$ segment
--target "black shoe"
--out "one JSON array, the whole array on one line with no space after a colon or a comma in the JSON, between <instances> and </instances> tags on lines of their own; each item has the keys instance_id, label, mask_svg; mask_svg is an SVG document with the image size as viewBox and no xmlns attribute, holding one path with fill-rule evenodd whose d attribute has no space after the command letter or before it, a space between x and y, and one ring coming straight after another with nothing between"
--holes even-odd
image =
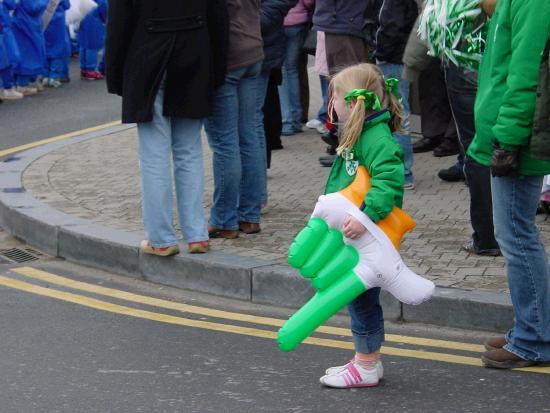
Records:
<instances>
[{"instance_id":1,"label":"black shoe","mask_svg":"<svg viewBox=\"0 0 550 413\"><path fill-rule=\"evenodd\" d=\"M326 147L326 153L329 155L336 155L336 147L330 146L330 145Z\"/></svg>"},{"instance_id":2,"label":"black shoe","mask_svg":"<svg viewBox=\"0 0 550 413\"><path fill-rule=\"evenodd\" d=\"M330 167L333 165L335 158L336 160L336 155L323 155L325 156L321 156L319 159L320 164L325 167Z\"/></svg>"},{"instance_id":3,"label":"black shoe","mask_svg":"<svg viewBox=\"0 0 550 413\"><path fill-rule=\"evenodd\" d=\"M339 143L338 142L338 137L334 134L330 132L329 132L321 135L321 138L324 142L333 147L337 147Z\"/></svg>"},{"instance_id":4,"label":"black shoe","mask_svg":"<svg viewBox=\"0 0 550 413\"><path fill-rule=\"evenodd\" d=\"M434 149L433 154L434 156L439 157L443 157L447 156L456 155L459 153L459 147L458 143L452 140L446 139L438 146Z\"/></svg>"},{"instance_id":5,"label":"black shoe","mask_svg":"<svg viewBox=\"0 0 550 413\"><path fill-rule=\"evenodd\" d=\"M439 144L439 139L433 138L423 138L413 144L413 153L421 153L431 151L436 148Z\"/></svg>"},{"instance_id":6,"label":"black shoe","mask_svg":"<svg viewBox=\"0 0 550 413\"><path fill-rule=\"evenodd\" d=\"M484 256L490 256L494 257L501 256L502 254L500 248L480 249L476 248L473 240L471 240L465 244L462 248L465 251L471 254L474 254Z\"/></svg>"},{"instance_id":7,"label":"black shoe","mask_svg":"<svg viewBox=\"0 0 550 413\"><path fill-rule=\"evenodd\" d=\"M441 180L449 182L456 182L465 180L465 176L463 170L459 167L456 165L454 165L447 169L443 169L438 172L438 176Z\"/></svg>"}]
</instances>

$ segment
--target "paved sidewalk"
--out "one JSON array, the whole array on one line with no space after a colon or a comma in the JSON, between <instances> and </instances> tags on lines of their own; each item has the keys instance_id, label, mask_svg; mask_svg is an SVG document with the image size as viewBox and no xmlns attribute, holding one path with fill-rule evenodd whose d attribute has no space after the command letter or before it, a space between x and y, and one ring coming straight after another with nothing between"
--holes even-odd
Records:
<instances>
[{"instance_id":1,"label":"paved sidewalk","mask_svg":"<svg viewBox=\"0 0 550 413\"><path fill-rule=\"evenodd\" d=\"M24 174L24 187L36 198L56 209L106 226L139 234L143 232L141 215L136 128L66 146L50 153L31 164ZM467 187L462 183L444 183L435 176L438 169L452 165L453 157L438 159L428 153L415 156L416 190L406 192L404 209L417 220L417 228L405 238L402 253L407 263L416 271L435 281L438 286L499 292L507 291L503 259L473 256L461 251L460 246L468 240L470 234ZM307 221L317 198L321 192L329 169L318 166L317 157L325 150L317 132L310 131L283 139L284 149L273 153L272 167L269 172L269 211L263 218L261 234L242 236L236 240L213 240L213 248L236 254L284 263L287 249L295 235ZM211 154L205 141L206 188L205 207L209 207L212 194ZM545 246L550 250L550 221L538 220Z\"/></svg>"}]
</instances>

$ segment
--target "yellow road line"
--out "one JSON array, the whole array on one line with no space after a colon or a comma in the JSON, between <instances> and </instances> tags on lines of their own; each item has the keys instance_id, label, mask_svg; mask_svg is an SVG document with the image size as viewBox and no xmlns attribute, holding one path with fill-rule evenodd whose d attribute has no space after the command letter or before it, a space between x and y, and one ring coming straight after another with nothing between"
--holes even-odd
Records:
<instances>
[{"instance_id":1,"label":"yellow road line","mask_svg":"<svg viewBox=\"0 0 550 413\"><path fill-rule=\"evenodd\" d=\"M42 287L0 275L0 285L26 292L67 302L102 311L171 324L220 332L230 333L277 340L277 332L205 321L195 320L137 309L57 290ZM477 358L440 353L397 348L384 346L381 350L382 354L450 363L474 366L481 366L481 361ZM310 337L303 342L307 344L326 347L345 349L353 349L353 343L327 339ZM534 368L516 369L522 371L550 374L550 367L538 367Z\"/></svg>"},{"instance_id":2,"label":"yellow road line","mask_svg":"<svg viewBox=\"0 0 550 413\"><path fill-rule=\"evenodd\" d=\"M52 137L42 140L15 147L0 151L0 157L2 157L43 145L50 143L59 141L67 139L76 136L81 135L116 126L121 124L121 120L108 123L64 134Z\"/></svg>"},{"instance_id":3,"label":"yellow road line","mask_svg":"<svg viewBox=\"0 0 550 413\"><path fill-rule=\"evenodd\" d=\"M168 309L218 318L279 327L283 325L284 321L279 319L218 310L169 301L99 286L74 280L29 267L12 268L12 271L25 276L57 285L132 302ZM386 334L386 341L423 346L473 352L484 352L484 347L480 345L459 342ZM335 327L321 326L316 331L320 333L343 336L351 336L349 329Z\"/></svg>"}]
</instances>

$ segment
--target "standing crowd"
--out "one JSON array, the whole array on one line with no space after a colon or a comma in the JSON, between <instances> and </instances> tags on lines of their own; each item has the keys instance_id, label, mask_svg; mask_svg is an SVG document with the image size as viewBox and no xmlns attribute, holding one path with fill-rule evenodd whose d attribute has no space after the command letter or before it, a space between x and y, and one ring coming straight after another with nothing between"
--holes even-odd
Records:
<instances>
[{"instance_id":1,"label":"standing crowd","mask_svg":"<svg viewBox=\"0 0 550 413\"><path fill-rule=\"evenodd\" d=\"M26 96L35 95L46 87L57 88L70 81L69 68L71 56L80 58L81 80L100 80L104 79L105 65L101 53L104 48L104 37L107 14L107 0L31 0L0 0L0 100L19 100Z\"/></svg>"},{"instance_id":2,"label":"standing crowd","mask_svg":"<svg viewBox=\"0 0 550 413\"><path fill-rule=\"evenodd\" d=\"M181 230L190 253L207 253L211 238L237 239L240 233L255 234L261 232L261 217L269 202L267 176L272 150L282 148L281 137L300 134L304 127L316 129L327 146L318 162L332 169L324 193L340 192L353 183L362 166L371 178L358 205L362 217L347 217L341 229L347 244L361 238L367 230L362 220L379 223L403 203L405 191L414 190L413 153L433 151L434 156L458 155L455 162L436 174L444 181L466 181L469 190L472 237L462 248L473 254L505 257L516 324L505 336L489 339L482 359L487 366L512 369L550 360L550 268L535 222L544 175L550 174L550 73L547 68L550 49L550 3L546 0L484 0L480 6L489 26L486 50L478 72L455 61L428 55L429 47L418 35L424 2L415 0L139 0L97 0L81 20L70 22L66 15L74 0L0 0L0 71L3 88L1 99L16 99L37 93L42 87L58 87L67 80L70 54L80 53L81 79L100 80L105 75L109 92L122 96L122 122L137 123L145 234L141 246L142 252L167 257L180 252L173 217L173 186ZM320 380L326 386L342 388L375 386L384 377L379 348L384 340L384 323L379 288L370 288L349 305L356 353L349 363L328 369ZM213 154L214 192L208 222L203 209L204 172L201 138L203 127ZM308 53L313 55L324 101L313 119L308 119ZM409 119L411 82L418 85L423 138L412 145Z\"/></svg>"}]
</instances>

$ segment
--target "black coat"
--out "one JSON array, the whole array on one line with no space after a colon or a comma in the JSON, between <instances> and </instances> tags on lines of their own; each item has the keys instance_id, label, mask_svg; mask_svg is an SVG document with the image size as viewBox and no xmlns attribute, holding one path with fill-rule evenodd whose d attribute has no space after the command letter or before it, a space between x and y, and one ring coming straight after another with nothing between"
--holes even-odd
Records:
<instances>
[{"instance_id":1,"label":"black coat","mask_svg":"<svg viewBox=\"0 0 550 413\"><path fill-rule=\"evenodd\" d=\"M166 83L163 112L165 116L184 118L201 118L209 115L214 88L223 83L226 70L228 31L228 18L225 0L110 0L106 38L106 72L108 92L122 96L122 122L127 123L152 121L153 115L153 103L164 75Z\"/></svg>"},{"instance_id":2,"label":"black coat","mask_svg":"<svg viewBox=\"0 0 550 413\"><path fill-rule=\"evenodd\" d=\"M260 9L261 27L263 42L264 59L262 69L265 72L269 72L273 69L281 68L285 57L286 49L286 40L283 23L288 11L296 5L299 0L262 0Z\"/></svg>"},{"instance_id":3,"label":"black coat","mask_svg":"<svg viewBox=\"0 0 550 413\"><path fill-rule=\"evenodd\" d=\"M374 52L374 57L377 61L398 64L402 64L404 52L411 31L418 15L418 6L416 0L384 0L380 3L379 10L379 26L376 35L376 48Z\"/></svg>"},{"instance_id":4,"label":"black coat","mask_svg":"<svg viewBox=\"0 0 550 413\"><path fill-rule=\"evenodd\" d=\"M316 0L313 18L313 24L315 29L326 33L345 35L364 38L363 30L365 21L365 16L369 0Z\"/></svg>"}]
</instances>

